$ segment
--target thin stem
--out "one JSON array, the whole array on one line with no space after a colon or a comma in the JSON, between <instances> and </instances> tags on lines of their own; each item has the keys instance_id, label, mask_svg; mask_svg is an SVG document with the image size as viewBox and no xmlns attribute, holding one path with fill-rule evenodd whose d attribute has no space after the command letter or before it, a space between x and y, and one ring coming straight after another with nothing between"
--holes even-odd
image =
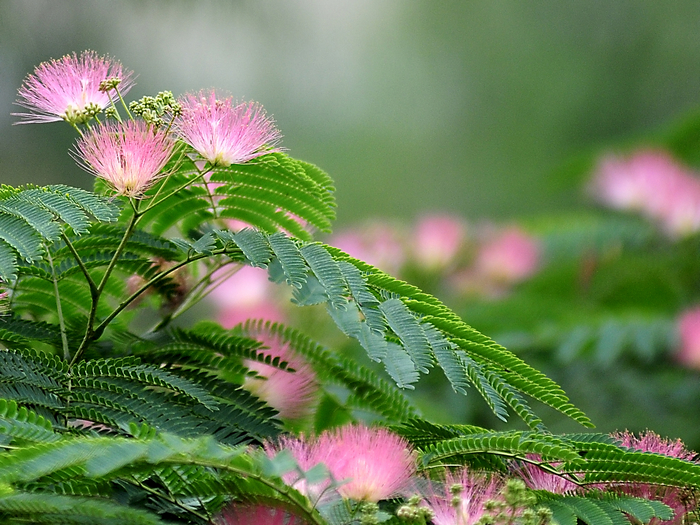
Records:
<instances>
[{"instance_id":1,"label":"thin stem","mask_svg":"<svg viewBox=\"0 0 700 525\"><path fill-rule=\"evenodd\" d=\"M61 236L69 250L72 254L85 278L89 286L92 295L97 294L97 288L96 284L92 278L74 246L64 232L62 232Z\"/></svg>"},{"instance_id":2,"label":"thin stem","mask_svg":"<svg viewBox=\"0 0 700 525\"><path fill-rule=\"evenodd\" d=\"M51 268L57 311L64 357L67 362L70 358L70 354L66 332L65 322L64 320L58 286L58 281L52 257L49 248L45 246L48 260Z\"/></svg>"},{"instance_id":3,"label":"thin stem","mask_svg":"<svg viewBox=\"0 0 700 525\"><path fill-rule=\"evenodd\" d=\"M69 368L73 366L84 352L90 342L98 338L104 330L104 327L99 332L93 329L94 324L100 297L116 264L124 249L138 221L141 216L132 202L131 203L134 210L134 215L131 219L126 231L105 272L95 292L92 297L92 303L84 336L78 349L69 364Z\"/></svg>"},{"instance_id":4,"label":"thin stem","mask_svg":"<svg viewBox=\"0 0 700 525\"><path fill-rule=\"evenodd\" d=\"M130 120L134 120L134 119L124 99L123 98L118 86L115 86L115 90Z\"/></svg>"},{"instance_id":5,"label":"thin stem","mask_svg":"<svg viewBox=\"0 0 700 525\"><path fill-rule=\"evenodd\" d=\"M119 304L115 310L110 315L106 317L94 331L94 333L98 338L111 321L132 302L148 289L151 286L167 276L190 263L209 257L208 255L201 254L190 258L189 258L158 274L152 279L143 285L130 296Z\"/></svg>"},{"instance_id":6,"label":"thin stem","mask_svg":"<svg viewBox=\"0 0 700 525\"><path fill-rule=\"evenodd\" d=\"M231 271L226 273L215 280L210 282L209 280L214 273L223 268L226 265L220 265L213 268L207 272L193 288L189 291L179 307L161 320L153 329L149 330L149 333L154 333L165 328L168 324L191 308L209 294L217 285L230 277L240 270L243 266L241 265Z\"/></svg>"},{"instance_id":7,"label":"thin stem","mask_svg":"<svg viewBox=\"0 0 700 525\"><path fill-rule=\"evenodd\" d=\"M162 498L186 511L196 516L201 519L211 523L210 516L206 516L180 503L176 498L162 493L143 484L132 476L131 483L137 486L141 489L155 496Z\"/></svg>"}]
</instances>

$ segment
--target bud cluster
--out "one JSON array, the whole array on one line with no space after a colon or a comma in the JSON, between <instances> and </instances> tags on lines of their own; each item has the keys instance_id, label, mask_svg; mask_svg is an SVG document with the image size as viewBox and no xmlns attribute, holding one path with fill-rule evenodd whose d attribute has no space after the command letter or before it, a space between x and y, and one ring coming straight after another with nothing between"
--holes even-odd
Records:
<instances>
[{"instance_id":1,"label":"bud cluster","mask_svg":"<svg viewBox=\"0 0 700 525\"><path fill-rule=\"evenodd\" d=\"M148 123L154 126L159 127L165 124L164 115L170 115L174 117L180 116L182 112L182 105L176 100L171 91L164 91L158 93L156 97L146 96L137 101L132 101L129 105L129 110L136 116L138 116Z\"/></svg>"}]
</instances>

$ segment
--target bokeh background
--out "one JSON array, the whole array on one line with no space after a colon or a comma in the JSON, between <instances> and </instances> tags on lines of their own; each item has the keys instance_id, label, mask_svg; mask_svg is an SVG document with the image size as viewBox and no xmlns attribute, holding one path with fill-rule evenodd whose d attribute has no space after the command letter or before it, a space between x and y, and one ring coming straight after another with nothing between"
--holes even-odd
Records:
<instances>
[{"instance_id":1,"label":"bokeh background","mask_svg":"<svg viewBox=\"0 0 700 525\"><path fill-rule=\"evenodd\" d=\"M92 181L67 154L75 137L70 127L58 124L13 126L16 92L26 74L42 61L86 48L113 56L139 75L130 99L168 89L177 94L214 86L242 99L256 99L274 116L290 154L323 167L337 181L338 229L378 217L410 223L426 212L447 212L474 221L486 218L501 222L585 208L591 204L584 190L585 170L568 168L606 148L651 140L697 109L700 90L700 7L696 1L677 1L670 6L651 0L564 2L473 0L366 0L230 1L0 0L0 183L62 183L91 188ZM697 417L700 395L697 372L648 382L652 370L568 363L540 356L540 362L569 391L574 402L589 411L601 430L653 428L662 434L684 437L692 447L700 446ZM435 402L465 403L462 398L445 397L436 385ZM484 416L458 407L450 413L467 419ZM645 397L629 394L641 383L646 383ZM664 400L671 396L678 411L670 412Z\"/></svg>"}]
</instances>

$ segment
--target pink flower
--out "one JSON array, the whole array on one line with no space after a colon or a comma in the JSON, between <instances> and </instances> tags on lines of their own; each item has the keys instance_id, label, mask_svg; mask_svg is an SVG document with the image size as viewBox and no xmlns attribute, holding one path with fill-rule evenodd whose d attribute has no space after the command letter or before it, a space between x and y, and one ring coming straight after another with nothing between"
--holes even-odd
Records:
<instances>
[{"instance_id":1,"label":"pink flower","mask_svg":"<svg viewBox=\"0 0 700 525\"><path fill-rule=\"evenodd\" d=\"M307 470L319 463L324 463L333 479L342 483L337 490L343 497L374 502L396 495L408 487L411 476L415 473L414 456L407 441L383 428L370 428L359 425L350 425L340 428L326 431L316 438L282 439L277 446L266 447L269 456L284 449L290 451L302 469ZM298 480L294 472L283 476L284 481L314 500L319 497L328 486L329 482L323 482L313 487L307 487L304 480Z\"/></svg>"},{"instance_id":2,"label":"pink flower","mask_svg":"<svg viewBox=\"0 0 700 525\"><path fill-rule=\"evenodd\" d=\"M385 272L396 275L406 259L405 250L398 232L391 225L380 223L374 223L362 228L346 230L332 236L329 243L337 247L353 257L368 263Z\"/></svg>"},{"instance_id":3,"label":"pink flower","mask_svg":"<svg viewBox=\"0 0 700 525\"><path fill-rule=\"evenodd\" d=\"M246 359L244 365L258 374L260 378L250 377L246 378L243 384L244 388L263 400L270 406L277 410L281 418L289 420L299 420L309 415L317 399L318 385L315 372L290 346L289 342L283 342L279 337L253 332L245 333L263 342L268 348L263 350L266 355L285 361L294 371L283 370L257 361Z\"/></svg>"},{"instance_id":4,"label":"pink flower","mask_svg":"<svg viewBox=\"0 0 700 525\"><path fill-rule=\"evenodd\" d=\"M516 227L511 227L499 233L494 237L486 241L479 249L475 263L475 270L480 275L498 283L508 284L522 281L536 272L540 263L540 246L535 239Z\"/></svg>"},{"instance_id":5,"label":"pink flower","mask_svg":"<svg viewBox=\"0 0 700 525\"><path fill-rule=\"evenodd\" d=\"M317 445L317 459L325 464L332 475L337 481L350 480L337 488L342 497L375 502L392 497L406 487L415 471L414 458L407 440L382 428L370 428L359 425L350 425L322 433L319 437Z\"/></svg>"},{"instance_id":6,"label":"pink flower","mask_svg":"<svg viewBox=\"0 0 700 525\"><path fill-rule=\"evenodd\" d=\"M691 368L700 369L700 307L696 307L682 314L677 323L677 328L680 338L680 344L675 357L681 363Z\"/></svg>"},{"instance_id":7,"label":"pink flower","mask_svg":"<svg viewBox=\"0 0 700 525\"><path fill-rule=\"evenodd\" d=\"M444 268L452 262L461 248L466 236L466 228L463 222L455 217L444 215L429 215L420 219L417 225L413 241L413 248L414 256L418 264L432 270Z\"/></svg>"},{"instance_id":8,"label":"pink flower","mask_svg":"<svg viewBox=\"0 0 700 525\"><path fill-rule=\"evenodd\" d=\"M562 494L580 491L580 487L574 483L561 476L547 472L535 465L530 463L523 463L513 472L524 481L527 487L536 490L545 490L557 494ZM541 461L541 457L537 455L531 454L527 458L537 461Z\"/></svg>"},{"instance_id":9,"label":"pink flower","mask_svg":"<svg viewBox=\"0 0 700 525\"><path fill-rule=\"evenodd\" d=\"M18 92L20 99L15 103L28 109L31 113L12 113L22 119L21 123L38 123L64 120L75 123L88 121L92 116L109 105L112 100L110 92L100 91L100 82L115 78L121 79L119 89L122 94L126 94L133 85L133 72L123 70L119 62L98 55L92 51L85 51L79 55L67 55L60 59L42 63L35 70L34 74L29 75Z\"/></svg>"},{"instance_id":10,"label":"pink flower","mask_svg":"<svg viewBox=\"0 0 700 525\"><path fill-rule=\"evenodd\" d=\"M616 209L638 211L657 223L670 235L674 237L686 235L700 230L700 181L694 173L679 165L666 151L639 151L626 159L610 155L603 158L599 164L591 185L591 190L598 200Z\"/></svg>"},{"instance_id":11,"label":"pink flower","mask_svg":"<svg viewBox=\"0 0 700 525\"><path fill-rule=\"evenodd\" d=\"M76 155L87 171L107 181L119 195L130 197L139 197L157 180L161 171L171 156L175 144L162 132L153 130L142 121L129 121L125 123L108 123L94 127L77 142Z\"/></svg>"},{"instance_id":12,"label":"pink flower","mask_svg":"<svg viewBox=\"0 0 700 525\"><path fill-rule=\"evenodd\" d=\"M230 505L223 509L215 519L215 522L221 525L304 525L305 521L298 517L280 508L265 507L260 505L254 506Z\"/></svg>"},{"instance_id":13,"label":"pink flower","mask_svg":"<svg viewBox=\"0 0 700 525\"><path fill-rule=\"evenodd\" d=\"M487 501L497 499L504 486L502 480L496 477L488 477L470 472L466 467L455 474L447 472L444 489L438 492L433 491L427 499L428 507L435 513L432 522L436 525L474 525L484 514L488 514L486 506Z\"/></svg>"},{"instance_id":14,"label":"pink flower","mask_svg":"<svg viewBox=\"0 0 700 525\"><path fill-rule=\"evenodd\" d=\"M254 102L236 104L231 97L219 101L214 90L208 92L202 91L184 96L180 101L182 105L182 115L177 119L175 127L177 134L213 166L225 167L234 164L240 164L262 155L279 150L275 146L279 143L281 136L272 119L267 117L262 107Z\"/></svg>"},{"instance_id":15,"label":"pink flower","mask_svg":"<svg viewBox=\"0 0 700 525\"><path fill-rule=\"evenodd\" d=\"M679 525L684 522L684 517L689 509L687 498L688 494L682 489L678 487L663 486L641 483L628 483L612 487L630 495L660 501L672 508L674 512L673 520L663 522L656 517L651 520L650 525L668 524ZM662 438L649 430L638 437L626 431L621 433L616 433L611 436L618 440L623 447L639 451L660 454L666 456L691 461L696 454L687 450L680 439L674 441ZM689 508L695 508L692 504Z\"/></svg>"},{"instance_id":16,"label":"pink flower","mask_svg":"<svg viewBox=\"0 0 700 525\"><path fill-rule=\"evenodd\" d=\"M268 274L265 269L248 266L243 266L213 289L209 296L217 309L217 320L225 328L231 328L250 319L263 319L275 322L284 322L286 317L275 296L276 287L268 278ZM228 271L228 266L221 271ZM217 273L213 278L217 279Z\"/></svg>"},{"instance_id":17,"label":"pink flower","mask_svg":"<svg viewBox=\"0 0 700 525\"><path fill-rule=\"evenodd\" d=\"M298 438L286 436L281 436L275 444L269 443L265 443L265 452L269 457L273 457L283 450L288 451L292 455L300 469L305 473L320 463L318 452L317 439L311 438L307 438L303 435ZM283 482L305 495L314 503L325 497L328 498L332 493L327 491L331 483L330 479L326 479L311 485L308 484L306 479L296 471L290 471L282 475Z\"/></svg>"}]
</instances>

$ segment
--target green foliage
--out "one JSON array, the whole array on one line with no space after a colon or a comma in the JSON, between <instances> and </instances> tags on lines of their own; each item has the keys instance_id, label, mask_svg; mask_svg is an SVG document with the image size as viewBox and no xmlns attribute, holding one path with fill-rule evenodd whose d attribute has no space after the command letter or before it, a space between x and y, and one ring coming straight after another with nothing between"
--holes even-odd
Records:
<instances>
[{"instance_id":1,"label":"green foliage","mask_svg":"<svg viewBox=\"0 0 700 525\"><path fill-rule=\"evenodd\" d=\"M631 519L643 523L647 523L653 518L660 520L670 520L673 516L672 510L663 503L644 499L607 493L593 493L586 497L570 495L562 496L555 496L542 492L538 502L551 510L553 520L560 525L576 525L579 520L589 525L627 525Z\"/></svg>"},{"instance_id":2,"label":"green foliage","mask_svg":"<svg viewBox=\"0 0 700 525\"><path fill-rule=\"evenodd\" d=\"M91 217L99 221L107 222L116 220L118 212L116 204L112 201L98 197L84 190L60 185L43 187L26 186L22 188L0 187L0 280L8 281L16 278L17 266L17 256L30 264L43 259L46 244L59 240L64 224L77 234L87 233Z\"/></svg>"},{"instance_id":3,"label":"green foliage","mask_svg":"<svg viewBox=\"0 0 700 525\"><path fill-rule=\"evenodd\" d=\"M435 473L462 466L512 476L524 462L585 488L637 483L700 490L700 466L694 462L622 448L605 434L552 435L529 401L545 404L586 428L593 424L553 381L464 320L435 297L313 238L315 231L329 232L336 212L332 180L319 168L281 153L266 153L247 163L220 167L201 161L190 147L178 140L172 159L145 195L126 199L63 186L0 188L0 278L10 311L0 316L0 521L11 523L213 523L228 505L274 505L312 525L391 522L397 502L345 502L335 491L349 480L336 479L322 466L305 465L286 451L269 458L262 448L288 432L319 433L339 425L364 420L389 426L411 444L420 474L436 482ZM548 256L564 268L522 287L520 297L468 311L467 320L493 328L499 336L515 330L507 311L538 300L553 281L564 282L576 275L580 259L593 252L596 265L629 269L627 283L605 278L586 284L615 317L592 317L574 294L556 298L557 304L570 305L547 334L535 332L532 340L556 344L575 355L595 346L598 353L613 357L630 338L649 355L656 350L634 315L658 319L658 340L667 336L666 321L633 297L621 301L614 292L642 274L661 302L679 301L676 281L650 265L639 248L665 250L643 224L618 218L600 220L583 217L564 225L538 225L547 235ZM341 353L332 343L322 345L293 327L254 319L227 330L210 321L189 325L183 315L227 276L245 265L265 269L270 281L291 287L292 304L326 313L342 333L357 342L368 358ZM494 415L505 422L513 411L529 429L499 431L468 425L440 425L423 418L407 392L438 368L456 393L478 392ZM657 502L589 490L561 496L537 491L538 503L549 508L560 525L621 525L627 516L642 522L670 518L667 507ZM319 390L315 417L287 422L271 397L250 385L272 381L253 366L261 363L294 375L297 358L311 369ZM684 260L697 246L689 244L666 256L670 262ZM165 126L166 110L160 107L153 123ZM683 276L699 273L695 263L679 269ZM97 181L97 193L108 193L107 183ZM301 491L321 486L319 494Z\"/></svg>"}]
</instances>

